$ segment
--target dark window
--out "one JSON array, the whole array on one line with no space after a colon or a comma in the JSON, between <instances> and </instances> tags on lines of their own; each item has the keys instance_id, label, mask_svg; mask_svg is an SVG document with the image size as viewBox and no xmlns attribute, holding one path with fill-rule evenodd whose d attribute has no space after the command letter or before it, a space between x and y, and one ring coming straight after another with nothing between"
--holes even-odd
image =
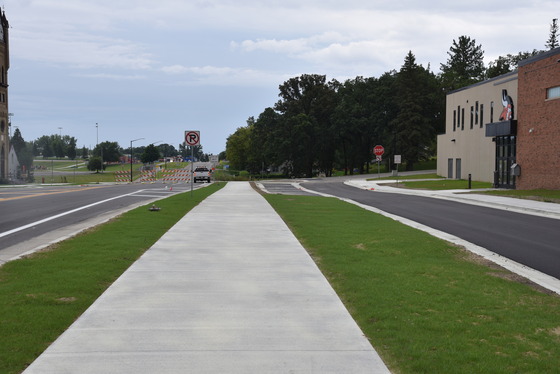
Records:
<instances>
[{"instance_id":1,"label":"dark window","mask_svg":"<svg viewBox=\"0 0 560 374\"><path fill-rule=\"evenodd\" d=\"M484 120L484 104L480 104L480 128L483 128Z\"/></svg>"},{"instance_id":2,"label":"dark window","mask_svg":"<svg viewBox=\"0 0 560 374\"><path fill-rule=\"evenodd\" d=\"M494 104L493 100L490 104L490 123L491 123L495 122L493 121L494 115Z\"/></svg>"},{"instance_id":3,"label":"dark window","mask_svg":"<svg viewBox=\"0 0 560 374\"><path fill-rule=\"evenodd\" d=\"M474 117L474 108L472 105L470 108L470 129L473 129Z\"/></svg>"},{"instance_id":4,"label":"dark window","mask_svg":"<svg viewBox=\"0 0 560 374\"><path fill-rule=\"evenodd\" d=\"M465 118L465 110L463 107L461 110L461 130L464 130Z\"/></svg>"},{"instance_id":5,"label":"dark window","mask_svg":"<svg viewBox=\"0 0 560 374\"><path fill-rule=\"evenodd\" d=\"M475 103L475 125L478 124L479 120L479 103L477 100Z\"/></svg>"},{"instance_id":6,"label":"dark window","mask_svg":"<svg viewBox=\"0 0 560 374\"><path fill-rule=\"evenodd\" d=\"M456 123L457 117L457 112L455 109L453 112L453 131L456 131L456 129L457 121Z\"/></svg>"}]
</instances>

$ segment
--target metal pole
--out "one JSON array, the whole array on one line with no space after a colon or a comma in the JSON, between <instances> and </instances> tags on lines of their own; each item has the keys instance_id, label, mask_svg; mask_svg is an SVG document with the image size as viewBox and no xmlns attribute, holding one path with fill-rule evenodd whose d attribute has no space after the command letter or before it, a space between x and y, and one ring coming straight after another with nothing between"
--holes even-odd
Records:
<instances>
[{"instance_id":1,"label":"metal pole","mask_svg":"<svg viewBox=\"0 0 560 374\"><path fill-rule=\"evenodd\" d=\"M130 152L130 183L134 182L133 181L133 173L132 156L132 143L133 141L131 139Z\"/></svg>"},{"instance_id":2,"label":"metal pole","mask_svg":"<svg viewBox=\"0 0 560 374\"><path fill-rule=\"evenodd\" d=\"M193 195L194 183L194 146L191 146L191 199Z\"/></svg>"}]
</instances>

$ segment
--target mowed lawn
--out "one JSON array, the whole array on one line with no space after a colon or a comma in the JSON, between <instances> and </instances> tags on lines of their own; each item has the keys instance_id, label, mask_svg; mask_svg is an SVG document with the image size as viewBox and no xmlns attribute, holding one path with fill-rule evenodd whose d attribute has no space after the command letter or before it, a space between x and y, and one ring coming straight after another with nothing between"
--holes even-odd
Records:
<instances>
[{"instance_id":1,"label":"mowed lawn","mask_svg":"<svg viewBox=\"0 0 560 374\"><path fill-rule=\"evenodd\" d=\"M560 373L560 297L518 282L508 271L488 263L458 247L387 218L333 198L272 195L265 195L267 199L283 218L313 257L375 348L394 373Z\"/></svg>"}]
</instances>

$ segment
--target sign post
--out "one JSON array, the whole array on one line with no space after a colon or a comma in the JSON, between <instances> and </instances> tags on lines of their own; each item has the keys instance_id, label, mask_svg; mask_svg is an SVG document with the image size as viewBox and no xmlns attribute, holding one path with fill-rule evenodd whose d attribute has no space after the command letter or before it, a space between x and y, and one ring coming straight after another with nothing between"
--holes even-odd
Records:
<instances>
[{"instance_id":1,"label":"sign post","mask_svg":"<svg viewBox=\"0 0 560 374\"><path fill-rule=\"evenodd\" d=\"M382 160L382 156L384 153L384 147L380 145L376 145L373 150L374 150L374 154L376 155L376 159L378 167L378 180L380 177L380 163Z\"/></svg>"},{"instance_id":2,"label":"sign post","mask_svg":"<svg viewBox=\"0 0 560 374\"><path fill-rule=\"evenodd\" d=\"M398 169L399 165L401 162L401 155L394 155L394 162L397 166L397 174L396 172L397 180L396 178L397 182L397 188L398 186Z\"/></svg>"},{"instance_id":3,"label":"sign post","mask_svg":"<svg viewBox=\"0 0 560 374\"><path fill-rule=\"evenodd\" d=\"M194 131L190 130L192 131L185 131L185 144L191 147L191 198L193 193L194 185L194 146L199 145L200 143L200 131Z\"/></svg>"}]
</instances>

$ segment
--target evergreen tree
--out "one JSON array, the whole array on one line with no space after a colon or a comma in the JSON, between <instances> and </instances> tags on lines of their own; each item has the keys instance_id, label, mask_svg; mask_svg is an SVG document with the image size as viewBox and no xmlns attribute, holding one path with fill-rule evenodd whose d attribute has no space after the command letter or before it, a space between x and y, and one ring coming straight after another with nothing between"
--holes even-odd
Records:
<instances>
[{"instance_id":1,"label":"evergreen tree","mask_svg":"<svg viewBox=\"0 0 560 374\"><path fill-rule=\"evenodd\" d=\"M443 120L443 101L437 78L433 74L420 65L416 64L415 56L409 52L397 76L396 89L396 99L399 110L397 116L392 122L394 140L397 154L401 154L403 159L406 163L407 170L412 170L415 163L430 156L430 148L435 140L436 130L440 127Z\"/></svg>"},{"instance_id":2,"label":"evergreen tree","mask_svg":"<svg viewBox=\"0 0 560 374\"><path fill-rule=\"evenodd\" d=\"M24 149L26 145L24 140L19 129L20 128L16 128L14 132L14 134L10 140L11 145L13 146L16 153L18 155L20 151Z\"/></svg>"},{"instance_id":3,"label":"evergreen tree","mask_svg":"<svg viewBox=\"0 0 560 374\"><path fill-rule=\"evenodd\" d=\"M545 46L550 50L559 47L558 36L558 29L557 18L556 18L552 20L552 23L550 27L550 35L548 40Z\"/></svg>"},{"instance_id":4,"label":"evergreen tree","mask_svg":"<svg viewBox=\"0 0 560 374\"><path fill-rule=\"evenodd\" d=\"M441 65L441 75L443 86L447 91L454 90L476 83L483 80L485 75L485 70L483 61L484 53L481 45L476 45L476 41L467 36L460 36L457 41L453 39L453 43L448 52L448 58L447 63Z\"/></svg>"}]
</instances>

